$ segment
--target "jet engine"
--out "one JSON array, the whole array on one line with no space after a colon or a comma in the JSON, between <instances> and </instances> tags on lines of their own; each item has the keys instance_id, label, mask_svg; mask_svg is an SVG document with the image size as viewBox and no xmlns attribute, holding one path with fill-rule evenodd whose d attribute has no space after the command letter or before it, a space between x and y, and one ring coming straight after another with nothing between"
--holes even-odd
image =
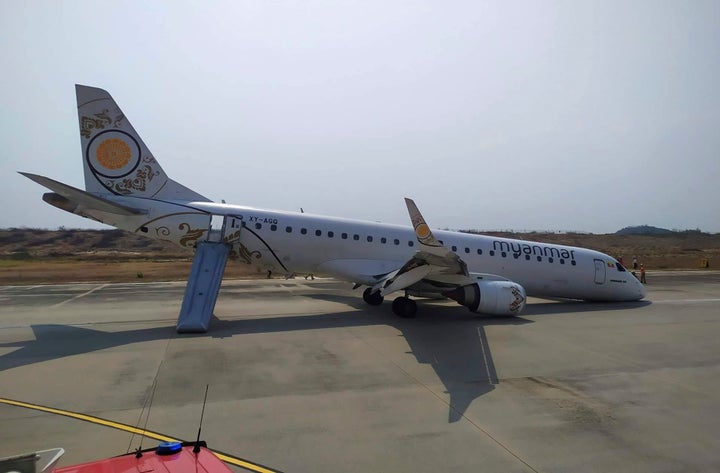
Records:
<instances>
[{"instance_id":1,"label":"jet engine","mask_svg":"<svg viewBox=\"0 0 720 473\"><path fill-rule=\"evenodd\" d=\"M496 315L516 315L525 307L526 293L522 286L511 281L480 281L475 283L457 288L442 294L468 308L473 312Z\"/></svg>"}]
</instances>

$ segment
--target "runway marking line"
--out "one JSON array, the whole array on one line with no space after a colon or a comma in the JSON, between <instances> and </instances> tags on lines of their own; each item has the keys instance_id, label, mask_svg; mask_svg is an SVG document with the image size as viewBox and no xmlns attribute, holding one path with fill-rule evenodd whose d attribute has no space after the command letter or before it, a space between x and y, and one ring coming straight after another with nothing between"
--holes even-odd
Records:
<instances>
[{"instance_id":1,"label":"runway marking line","mask_svg":"<svg viewBox=\"0 0 720 473\"><path fill-rule=\"evenodd\" d=\"M68 417L144 436L162 441L183 441L183 440L167 436L163 434L142 429L125 424L104 419L97 417L75 412L4 398L0 398L0 403L8 405L30 409ZM280 470L274 470L238 457L218 451L210 449L218 458L227 463L252 471L262 473L281 473Z\"/></svg>"},{"instance_id":2,"label":"runway marking line","mask_svg":"<svg viewBox=\"0 0 720 473\"><path fill-rule=\"evenodd\" d=\"M495 385L494 378L490 371L490 367L488 363L488 358L486 352L486 350L490 348L485 346L483 342L483 334L480 332L485 329L481 326L477 327L478 335L479 340L484 361L484 366L488 379L488 383L491 385Z\"/></svg>"},{"instance_id":3,"label":"runway marking line","mask_svg":"<svg viewBox=\"0 0 720 473\"><path fill-rule=\"evenodd\" d=\"M102 284L98 286L97 286L90 290L75 296L56 304L52 305L51 308L56 308L78 299L86 296L90 294L107 286L109 285L107 284Z\"/></svg>"},{"instance_id":4,"label":"runway marking line","mask_svg":"<svg viewBox=\"0 0 720 473\"><path fill-rule=\"evenodd\" d=\"M653 301L654 304L669 303L702 303L719 302L720 298L707 298L705 299L675 299L661 300Z\"/></svg>"}]
</instances>

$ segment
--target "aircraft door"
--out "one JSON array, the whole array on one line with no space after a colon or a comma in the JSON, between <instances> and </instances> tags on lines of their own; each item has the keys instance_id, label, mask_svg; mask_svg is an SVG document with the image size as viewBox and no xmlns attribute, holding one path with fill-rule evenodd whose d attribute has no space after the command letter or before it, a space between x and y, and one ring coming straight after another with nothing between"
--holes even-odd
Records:
<instances>
[{"instance_id":1,"label":"aircraft door","mask_svg":"<svg viewBox=\"0 0 720 473\"><path fill-rule=\"evenodd\" d=\"M213 242L223 242L231 244L240 238L241 230L244 226L242 220L233 216L229 216L212 214L208 230L208 235L207 240Z\"/></svg>"},{"instance_id":2,"label":"aircraft door","mask_svg":"<svg viewBox=\"0 0 720 473\"><path fill-rule=\"evenodd\" d=\"M247 236L252 234L247 232L245 222L240 218L233 216L227 216L225 222L223 235L223 241L231 246L229 258L235 260L251 265L260 266L262 254L259 248L255 248L251 243L256 242L252 237L248 240Z\"/></svg>"},{"instance_id":3,"label":"aircraft door","mask_svg":"<svg viewBox=\"0 0 720 473\"><path fill-rule=\"evenodd\" d=\"M227 243L231 244L238 240L241 234L241 230L244 225L241 219L230 216L225 217L225 223L223 235L223 240Z\"/></svg>"},{"instance_id":4,"label":"aircraft door","mask_svg":"<svg viewBox=\"0 0 720 473\"><path fill-rule=\"evenodd\" d=\"M211 217L209 226L208 231L208 235L207 240L211 242L221 242L225 231L226 219L223 215L214 215L214 213Z\"/></svg>"},{"instance_id":5,"label":"aircraft door","mask_svg":"<svg viewBox=\"0 0 720 473\"><path fill-rule=\"evenodd\" d=\"M594 259L595 274L595 278L594 280L596 284L604 284L606 276L606 269L605 262L599 259Z\"/></svg>"}]
</instances>

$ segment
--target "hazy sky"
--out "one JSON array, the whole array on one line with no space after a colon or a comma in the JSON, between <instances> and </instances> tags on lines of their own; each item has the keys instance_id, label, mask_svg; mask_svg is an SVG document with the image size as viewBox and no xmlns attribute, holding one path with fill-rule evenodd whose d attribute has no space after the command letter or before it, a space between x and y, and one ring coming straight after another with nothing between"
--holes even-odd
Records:
<instances>
[{"instance_id":1,"label":"hazy sky","mask_svg":"<svg viewBox=\"0 0 720 473\"><path fill-rule=\"evenodd\" d=\"M166 171L174 179L215 200L275 209L294 210L403 224L409 223L403 197L413 197L433 228L575 230L602 233L637 224L720 232L720 1L511 1L481 2L359 1L105 2L0 0L0 227L100 227L90 221L53 208L40 200L44 188L15 173L19 170L38 173L84 189L74 83L108 89Z\"/></svg>"}]
</instances>

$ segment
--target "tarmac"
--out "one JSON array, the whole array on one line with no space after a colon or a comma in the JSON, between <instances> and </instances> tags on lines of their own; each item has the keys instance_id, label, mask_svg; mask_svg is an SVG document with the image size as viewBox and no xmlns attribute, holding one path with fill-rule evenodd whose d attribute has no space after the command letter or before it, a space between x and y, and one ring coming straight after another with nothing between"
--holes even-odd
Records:
<instances>
[{"instance_id":1,"label":"tarmac","mask_svg":"<svg viewBox=\"0 0 720 473\"><path fill-rule=\"evenodd\" d=\"M520 317L491 317L474 314L453 302L421 301L416 319L394 317L388 301L378 307L367 306L349 284L327 279L224 281L208 334L176 334L175 327L185 283L81 284L0 287L0 457L59 446L67 449L60 466L121 454L139 447L141 438L126 431L133 425L171 438L196 439L205 391L209 387L201 434L210 447L247 462L234 462L235 471L334 472L578 472L637 472L720 471L720 272L648 272L647 300L634 303L592 303L531 299ZM158 440L145 437L142 447L153 447Z\"/></svg>"}]
</instances>

